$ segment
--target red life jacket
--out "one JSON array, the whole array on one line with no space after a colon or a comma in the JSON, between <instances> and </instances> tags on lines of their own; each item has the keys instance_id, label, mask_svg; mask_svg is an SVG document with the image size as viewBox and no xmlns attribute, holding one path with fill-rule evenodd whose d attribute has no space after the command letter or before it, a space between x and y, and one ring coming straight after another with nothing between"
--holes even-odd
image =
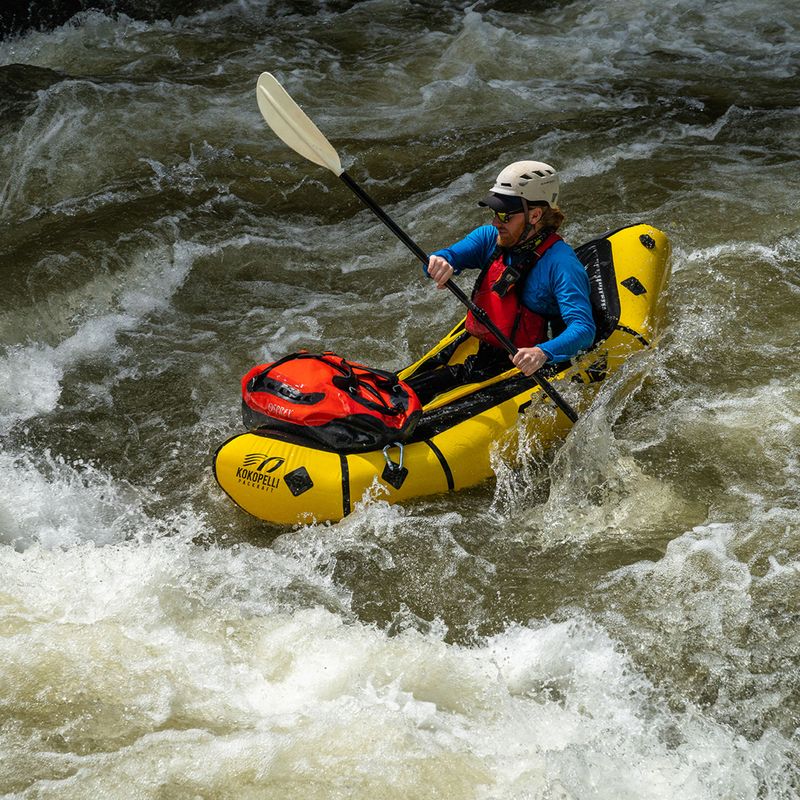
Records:
<instances>
[{"instance_id":1,"label":"red life jacket","mask_svg":"<svg viewBox=\"0 0 800 800\"><path fill-rule=\"evenodd\" d=\"M522 301L522 289L525 279L543 253L562 238L557 233L550 233L532 252L533 258L523 265L519 272L509 269L503 261L503 253L499 252L479 277L472 295L473 302L484 311L501 332L517 347L530 347L546 340L547 319L526 307ZM497 338L469 311L466 318L465 327L470 334L496 347L502 347Z\"/></svg>"}]
</instances>

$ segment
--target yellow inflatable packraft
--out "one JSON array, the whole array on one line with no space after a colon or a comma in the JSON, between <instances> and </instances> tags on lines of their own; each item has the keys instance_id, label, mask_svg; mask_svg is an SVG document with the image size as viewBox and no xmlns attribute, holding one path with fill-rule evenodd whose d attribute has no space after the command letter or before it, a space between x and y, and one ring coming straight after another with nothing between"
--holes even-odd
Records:
<instances>
[{"instance_id":1,"label":"yellow inflatable packraft","mask_svg":"<svg viewBox=\"0 0 800 800\"><path fill-rule=\"evenodd\" d=\"M217 450L213 467L218 483L237 505L258 518L280 524L338 520L350 513L354 504L371 491L391 503L473 486L492 476L490 457L492 447L512 428L523 411L534 417L530 423L543 446L565 437L572 424L533 381L514 368L487 381L463 385L437 396L424 407L422 418L410 442L367 453L330 452L286 434L260 429L234 435ZM641 223L605 235L576 250L588 271L601 341L549 380L557 390L569 380L594 385L615 371L633 353L649 346L660 326L662 305L659 301L670 270L670 245L663 232ZM463 321L421 359L398 374L405 380L429 367L432 359L458 364L477 349L477 341L463 330ZM576 409L587 407L594 392L587 391Z\"/></svg>"}]
</instances>

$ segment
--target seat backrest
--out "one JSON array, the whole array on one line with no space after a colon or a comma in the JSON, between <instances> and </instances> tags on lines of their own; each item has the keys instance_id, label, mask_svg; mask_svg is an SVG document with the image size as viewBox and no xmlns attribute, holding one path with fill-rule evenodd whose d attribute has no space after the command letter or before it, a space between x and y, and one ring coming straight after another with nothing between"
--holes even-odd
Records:
<instances>
[{"instance_id":1,"label":"seat backrest","mask_svg":"<svg viewBox=\"0 0 800 800\"><path fill-rule=\"evenodd\" d=\"M614 330L619 321L621 311L611 245L607 238L598 238L581 246L576 250L576 254L586 270L590 285L590 294L593 316L596 327L595 345L607 338Z\"/></svg>"}]
</instances>

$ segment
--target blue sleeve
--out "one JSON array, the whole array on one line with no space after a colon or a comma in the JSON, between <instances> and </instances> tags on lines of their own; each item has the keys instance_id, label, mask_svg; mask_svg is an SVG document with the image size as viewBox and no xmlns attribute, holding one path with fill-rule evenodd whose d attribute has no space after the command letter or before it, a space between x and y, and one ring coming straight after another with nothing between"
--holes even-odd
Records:
<instances>
[{"instance_id":1,"label":"blue sleeve","mask_svg":"<svg viewBox=\"0 0 800 800\"><path fill-rule=\"evenodd\" d=\"M559 258L551 273L551 285L560 315L565 325L563 332L554 338L539 345L550 361L564 361L574 357L580 351L588 349L593 344L596 330L592 313L589 281L585 269L574 254L570 253L568 258Z\"/></svg>"},{"instance_id":2,"label":"blue sleeve","mask_svg":"<svg viewBox=\"0 0 800 800\"><path fill-rule=\"evenodd\" d=\"M446 259L454 269L454 273L458 274L465 269L481 269L487 264L496 244L497 238L497 231L492 225L484 225L473 230L461 240L448 247L435 251L430 255L437 255ZM423 266L423 272L427 276L426 266Z\"/></svg>"}]
</instances>

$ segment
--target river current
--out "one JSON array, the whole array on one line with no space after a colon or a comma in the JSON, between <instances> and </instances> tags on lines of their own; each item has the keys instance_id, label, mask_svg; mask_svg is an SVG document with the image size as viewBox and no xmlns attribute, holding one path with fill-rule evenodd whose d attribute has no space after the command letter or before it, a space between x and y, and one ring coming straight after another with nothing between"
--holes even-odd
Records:
<instances>
[{"instance_id":1,"label":"river current","mask_svg":"<svg viewBox=\"0 0 800 800\"><path fill-rule=\"evenodd\" d=\"M0 796L12 798L236 798L714 799L775 800L800 796L800 379L798 371L800 278L800 12L794 0L511 2L239 2L199 14L150 23L91 11L50 32L30 32L0 43ZM544 453L521 421L518 456L496 455L497 479L471 490L392 507L373 498L340 523L281 530L245 516L215 485L210 464L215 447L241 428L239 379L251 366L305 346L396 370L417 357L460 317L454 298L426 284L416 261L331 173L304 161L274 137L257 112L254 81L264 69L273 72L337 148L347 169L426 251L450 243L486 217L474 204L506 163L526 157L552 162L562 172L566 239L575 246L604 231L642 220L667 232L675 250L665 326L654 348L638 355L607 383L559 449Z\"/></svg>"}]
</instances>

